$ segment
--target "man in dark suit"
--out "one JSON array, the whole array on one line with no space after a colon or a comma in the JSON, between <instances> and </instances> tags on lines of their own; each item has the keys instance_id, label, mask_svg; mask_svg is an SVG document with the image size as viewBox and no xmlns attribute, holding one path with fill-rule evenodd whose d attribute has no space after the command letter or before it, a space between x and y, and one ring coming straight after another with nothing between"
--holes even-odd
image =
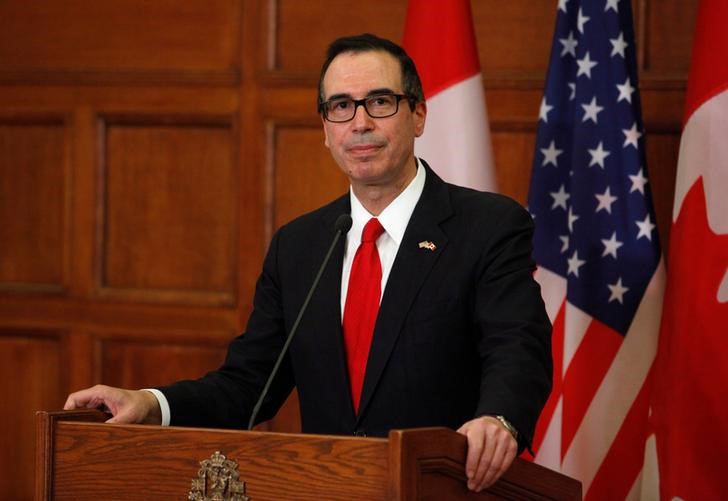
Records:
<instances>
[{"instance_id":1,"label":"man in dark suit","mask_svg":"<svg viewBox=\"0 0 728 501\"><path fill-rule=\"evenodd\" d=\"M273 237L256 290L254 306L245 334L231 341L224 366L198 380L181 382L154 390L131 391L98 386L69 395L65 408L106 406L114 416L110 421L243 428L301 307L335 232L335 223L340 214L352 214L353 228L335 250L261 409L260 420L272 417L294 387L298 388L303 432L384 436L390 429L440 425L454 428L468 437L467 477L469 489L480 490L494 482L512 462L518 450L529 446L537 418L551 388L550 327L533 273L531 250L532 222L527 212L511 199L445 184L424 162L414 157L414 139L424 131L426 107L414 63L397 44L370 35L335 40L321 71L319 102L327 148L351 182L350 193L283 226ZM367 249L377 257L362 278L357 255L364 246L363 227L379 227ZM366 301L373 302L367 314L359 311ZM361 280L376 277L364 287ZM362 296L362 286L373 292Z\"/></svg>"}]
</instances>

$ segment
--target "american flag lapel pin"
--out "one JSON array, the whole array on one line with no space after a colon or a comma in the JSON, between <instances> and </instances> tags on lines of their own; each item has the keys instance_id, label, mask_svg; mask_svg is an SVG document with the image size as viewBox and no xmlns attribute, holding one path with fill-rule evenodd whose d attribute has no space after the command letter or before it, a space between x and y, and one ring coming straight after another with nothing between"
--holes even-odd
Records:
<instances>
[{"instance_id":1,"label":"american flag lapel pin","mask_svg":"<svg viewBox=\"0 0 728 501\"><path fill-rule=\"evenodd\" d=\"M418 247L421 249L426 249L431 251L435 251L436 250L436 246L433 242L425 240L426 241L423 241L419 242Z\"/></svg>"}]
</instances>

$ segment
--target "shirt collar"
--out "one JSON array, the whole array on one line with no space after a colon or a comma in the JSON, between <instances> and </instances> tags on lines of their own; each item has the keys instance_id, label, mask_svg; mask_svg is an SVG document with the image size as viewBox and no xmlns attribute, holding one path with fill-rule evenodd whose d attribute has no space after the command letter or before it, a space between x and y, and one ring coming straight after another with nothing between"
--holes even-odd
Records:
<instances>
[{"instance_id":1,"label":"shirt collar","mask_svg":"<svg viewBox=\"0 0 728 501\"><path fill-rule=\"evenodd\" d=\"M425 170L417 158L417 174L410 183L378 216L379 221L389 236L399 245L402 240L410 218L423 191L426 177ZM360 241L363 228L372 216L363 206L350 188L352 227L349 235Z\"/></svg>"}]
</instances>

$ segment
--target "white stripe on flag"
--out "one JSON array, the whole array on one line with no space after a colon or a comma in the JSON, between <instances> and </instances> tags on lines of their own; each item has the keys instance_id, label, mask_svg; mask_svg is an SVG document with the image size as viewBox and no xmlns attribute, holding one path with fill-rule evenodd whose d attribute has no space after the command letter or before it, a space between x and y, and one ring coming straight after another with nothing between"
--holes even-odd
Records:
<instances>
[{"instance_id":1,"label":"white stripe on flag","mask_svg":"<svg viewBox=\"0 0 728 501\"><path fill-rule=\"evenodd\" d=\"M541 292L549 319L553 323L566 297L566 280L558 274L554 273L547 269L539 266L536 270L534 277L541 287Z\"/></svg>"},{"instance_id":2,"label":"white stripe on flag","mask_svg":"<svg viewBox=\"0 0 728 501\"><path fill-rule=\"evenodd\" d=\"M495 183L492 152L487 117L486 106L481 75L477 74L450 87L427 99L427 116L424 134L414 142L416 155L425 159L444 180L459 185L482 190L495 191Z\"/></svg>"},{"instance_id":3,"label":"white stripe on flag","mask_svg":"<svg viewBox=\"0 0 728 501\"><path fill-rule=\"evenodd\" d=\"M658 459L656 447L656 437L652 433L647 439L645 447L645 453L642 473L640 476L640 499L650 500L659 498L659 476Z\"/></svg>"},{"instance_id":4,"label":"white stripe on flag","mask_svg":"<svg viewBox=\"0 0 728 501\"><path fill-rule=\"evenodd\" d=\"M698 177L704 176L704 186L709 225L712 231L719 234L728 234L728 198L723 190L728 186L728 170L725 166L728 158L728 142L725 137L728 130L728 117L725 112L728 108L728 89L704 102L691 116L683 129L680 147L675 192L675 201L673 211L673 222L677 219L687 192L691 189Z\"/></svg>"},{"instance_id":5,"label":"white stripe on flag","mask_svg":"<svg viewBox=\"0 0 728 501\"><path fill-rule=\"evenodd\" d=\"M573 305L567 300L566 304L565 319L564 323L565 327L563 355L563 362L562 375L565 375L569 366L583 339L593 319L590 315Z\"/></svg>"},{"instance_id":6,"label":"white stripe on flag","mask_svg":"<svg viewBox=\"0 0 728 501\"><path fill-rule=\"evenodd\" d=\"M557 471L561 471L561 453L563 402L563 398L560 397L557 404L550 422L549 423L542 442L533 462Z\"/></svg>"}]
</instances>

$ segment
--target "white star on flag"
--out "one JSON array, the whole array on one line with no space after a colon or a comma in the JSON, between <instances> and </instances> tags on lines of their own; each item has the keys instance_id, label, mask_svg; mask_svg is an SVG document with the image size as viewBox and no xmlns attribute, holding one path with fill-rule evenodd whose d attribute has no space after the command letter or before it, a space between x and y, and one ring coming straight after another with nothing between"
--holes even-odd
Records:
<instances>
[{"instance_id":1,"label":"white star on flag","mask_svg":"<svg viewBox=\"0 0 728 501\"><path fill-rule=\"evenodd\" d=\"M576 57L576 47L578 46L578 42L573 36L573 31L569 33L568 38L563 38L559 40L563 47L561 54L562 57L567 54L571 54L574 57Z\"/></svg>"},{"instance_id":2,"label":"white star on flag","mask_svg":"<svg viewBox=\"0 0 728 501\"><path fill-rule=\"evenodd\" d=\"M627 77L624 84L616 84L619 94L617 100L619 102L624 99L631 104L631 96L635 89L631 85L629 77Z\"/></svg>"},{"instance_id":3,"label":"white star on flag","mask_svg":"<svg viewBox=\"0 0 728 501\"><path fill-rule=\"evenodd\" d=\"M609 186L608 186L603 194L596 194L595 196L599 202L595 211L595 212L599 212L601 210L606 210L611 215L611 205L616 201L618 197L611 195Z\"/></svg>"},{"instance_id":4,"label":"white star on flag","mask_svg":"<svg viewBox=\"0 0 728 501\"><path fill-rule=\"evenodd\" d=\"M575 250L571 258L567 259L568 265L568 270L567 274L574 274L578 279L579 275L579 268L586 262L578 258L578 252Z\"/></svg>"},{"instance_id":5,"label":"white star on flag","mask_svg":"<svg viewBox=\"0 0 728 501\"><path fill-rule=\"evenodd\" d=\"M540 107L539 114L539 118L545 122L547 123L548 121L548 112L552 110L553 106L548 105L548 104L545 97L543 97L542 100Z\"/></svg>"},{"instance_id":6,"label":"white star on flag","mask_svg":"<svg viewBox=\"0 0 728 501\"><path fill-rule=\"evenodd\" d=\"M584 32L584 27L586 23L590 20L590 17L584 16L583 13L581 6L578 11L578 16L577 23L578 31L583 34Z\"/></svg>"},{"instance_id":7,"label":"white star on flag","mask_svg":"<svg viewBox=\"0 0 728 501\"><path fill-rule=\"evenodd\" d=\"M590 80L591 76L591 69L598 64L596 61L591 61L589 52L587 52L583 58L577 60L577 64L579 68L577 72L577 78L582 75L586 75Z\"/></svg>"},{"instance_id":8,"label":"white star on flag","mask_svg":"<svg viewBox=\"0 0 728 501\"><path fill-rule=\"evenodd\" d=\"M562 246L560 252L561 253L563 253L567 251L569 246L569 236L567 235L560 235L559 238L562 242Z\"/></svg>"},{"instance_id":9,"label":"white star on flag","mask_svg":"<svg viewBox=\"0 0 728 501\"><path fill-rule=\"evenodd\" d=\"M645 193L645 186L648 182L648 179L644 175L641 167L637 175L629 175L632 185L630 189L630 193L637 191L644 195Z\"/></svg>"},{"instance_id":10,"label":"white star on flag","mask_svg":"<svg viewBox=\"0 0 728 501\"><path fill-rule=\"evenodd\" d=\"M554 200L552 207L553 210L558 207L562 207L565 211L567 208L567 202L570 196L565 190L565 186L562 184L558 192L551 192L550 194Z\"/></svg>"},{"instance_id":11,"label":"white star on flag","mask_svg":"<svg viewBox=\"0 0 728 501\"><path fill-rule=\"evenodd\" d=\"M573 233L573 226L574 222L579 219L580 216L574 214L571 207L569 207L568 212L567 222L568 228L570 233Z\"/></svg>"},{"instance_id":12,"label":"white star on flag","mask_svg":"<svg viewBox=\"0 0 728 501\"><path fill-rule=\"evenodd\" d=\"M610 39L610 43L612 44L613 48L611 53L611 57L612 57L618 54L623 58L625 57L625 50L628 45L625 41L623 37L623 33L620 32L619 37L615 39Z\"/></svg>"},{"instance_id":13,"label":"white star on flag","mask_svg":"<svg viewBox=\"0 0 728 501\"><path fill-rule=\"evenodd\" d=\"M636 121L631 128L622 130L625 136L625 140L623 146L626 147L630 145L635 147L635 149L639 147L637 142L642 135L642 133L637 130L637 126Z\"/></svg>"},{"instance_id":14,"label":"white star on flag","mask_svg":"<svg viewBox=\"0 0 728 501\"><path fill-rule=\"evenodd\" d=\"M621 277L620 276L615 284L608 284L607 286L611 292L610 298L609 299L609 303L615 300L622 304L623 304L623 297L625 293L630 289L623 286Z\"/></svg>"},{"instance_id":15,"label":"white star on flag","mask_svg":"<svg viewBox=\"0 0 728 501\"><path fill-rule=\"evenodd\" d=\"M616 239L616 231L614 231L610 239L602 239L601 241L605 247L603 252L602 257L607 257L605 256L610 255L617 260L617 251L624 243Z\"/></svg>"},{"instance_id":16,"label":"white star on flag","mask_svg":"<svg viewBox=\"0 0 728 501\"><path fill-rule=\"evenodd\" d=\"M589 164L589 168L590 167L596 164L599 165L603 170L605 166L604 163L605 158L610 155L609 151L603 149L603 142L600 141L596 149L587 149L592 158Z\"/></svg>"},{"instance_id":17,"label":"white star on flag","mask_svg":"<svg viewBox=\"0 0 728 501\"><path fill-rule=\"evenodd\" d=\"M604 11L609 11L607 10L612 9L615 10L613 11L618 13L618 2L621 0L607 0L606 3Z\"/></svg>"},{"instance_id":18,"label":"white star on flag","mask_svg":"<svg viewBox=\"0 0 728 501\"><path fill-rule=\"evenodd\" d=\"M544 156L542 166L546 166L550 163L557 167L557 157L564 152L562 150L555 148L555 141L552 140L548 148L544 149L544 148L540 149Z\"/></svg>"},{"instance_id":19,"label":"white star on flag","mask_svg":"<svg viewBox=\"0 0 728 501\"><path fill-rule=\"evenodd\" d=\"M583 104L581 105L585 112L583 117L582 122L586 122L588 120L592 120L596 125L597 121L597 114L602 111L604 107L598 105L596 101L596 96L594 96L589 104Z\"/></svg>"},{"instance_id":20,"label":"white star on flag","mask_svg":"<svg viewBox=\"0 0 728 501\"><path fill-rule=\"evenodd\" d=\"M643 221L635 221L635 223L639 227L639 231L637 237L638 241L641 237L645 237L650 241L652 240L651 235L652 230L656 227L651 221L648 213Z\"/></svg>"}]
</instances>

